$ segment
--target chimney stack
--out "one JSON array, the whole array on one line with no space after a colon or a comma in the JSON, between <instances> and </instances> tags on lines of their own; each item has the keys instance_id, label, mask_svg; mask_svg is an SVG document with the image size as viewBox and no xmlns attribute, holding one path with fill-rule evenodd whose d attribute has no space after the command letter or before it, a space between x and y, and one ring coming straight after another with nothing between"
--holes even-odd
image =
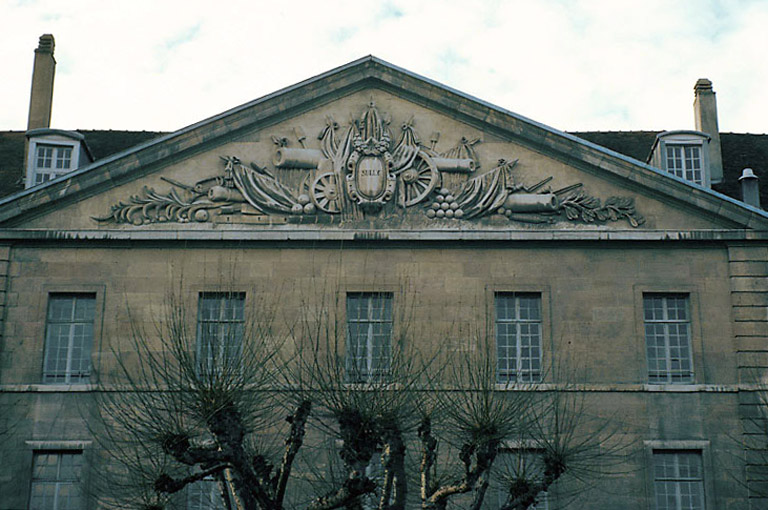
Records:
<instances>
[{"instance_id":1,"label":"chimney stack","mask_svg":"<svg viewBox=\"0 0 768 510\"><path fill-rule=\"evenodd\" d=\"M709 145L710 177L711 183L715 184L723 181L723 169L717 112L715 92L713 90L711 81L705 78L701 78L696 83L694 88L695 94L694 106L695 124L695 129L710 135L711 139Z\"/></svg>"},{"instance_id":2,"label":"chimney stack","mask_svg":"<svg viewBox=\"0 0 768 510\"><path fill-rule=\"evenodd\" d=\"M751 206L758 208L760 208L760 199L758 181L758 177L756 176L751 168L744 168L739 180L741 184L742 196L742 201Z\"/></svg>"},{"instance_id":3,"label":"chimney stack","mask_svg":"<svg viewBox=\"0 0 768 510\"><path fill-rule=\"evenodd\" d=\"M53 95L54 78L56 62L54 56L55 41L52 34L43 34L39 40L39 45L35 52L28 122L27 130L50 127Z\"/></svg>"}]
</instances>

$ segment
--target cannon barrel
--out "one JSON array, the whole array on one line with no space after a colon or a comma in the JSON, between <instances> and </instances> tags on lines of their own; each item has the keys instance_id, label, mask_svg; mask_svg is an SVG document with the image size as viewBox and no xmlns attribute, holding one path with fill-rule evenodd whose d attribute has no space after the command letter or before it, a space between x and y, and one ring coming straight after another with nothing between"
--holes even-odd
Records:
<instances>
[{"instance_id":1,"label":"cannon barrel","mask_svg":"<svg viewBox=\"0 0 768 510\"><path fill-rule=\"evenodd\" d=\"M504 203L503 207L513 212L545 212L558 210L559 202L557 196L552 193L539 194L525 193L516 193L508 196Z\"/></svg>"},{"instance_id":2,"label":"cannon barrel","mask_svg":"<svg viewBox=\"0 0 768 510\"><path fill-rule=\"evenodd\" d=\"M469 158L453 158L433 157L432 159L438 170L448 172L471 173L475 171L475 161Z\"/></svg>"},{"instance_id":3,"label":"cannon barrel","mask_svg":"<svg viewBox=\"0 0 768 510\"><path fill-rule=\"evenodd\" d=\"M300 168L313 169L317 168L319 163L324 157L322 151L314 149L292 148L280 147L276 152L273 158L273 163L275 167L282 168Z\"/></svg>"},{"instance_id":4,"label":"cannon barrel","mask_svg":"<svg viewBox=\"0 0 768 510\"><path fill-rule=\"evenodd\" d=\"M213 186L208 191L208 198L213 202L245 202L245 199L239 190L220 186Z\"/></svg>"}]
</instances>

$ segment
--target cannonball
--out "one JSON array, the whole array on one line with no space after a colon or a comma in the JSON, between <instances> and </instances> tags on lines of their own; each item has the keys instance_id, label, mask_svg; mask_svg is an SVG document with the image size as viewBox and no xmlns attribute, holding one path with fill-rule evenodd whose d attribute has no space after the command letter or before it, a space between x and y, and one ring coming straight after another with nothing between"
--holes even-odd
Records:
<instances>
[{"instance_id":1,"label":"cannonball","mask_svg":"<svg viewBox=\"0 0 768 510\"><path fill-rule=\"evenodd\" d=\"M450 204L446 202L443 202L440 206L442 210L446 210L450 209Z\"/></svg>"},{"instance_id":2,"label":"cannonball","mask_svg":"<svg viewBox=\"0 0 768 510\"><path fill-rule=\"evenodd\" d=\"M448 194L445 198L447 202L453 202L455 199L456 198L452 195Z\"/></svg>"},{"instance_id":3,"label":"cannonball","mask_svg":"<svg viewBox=\"0 0 768 510\"><path fill-rule=\"evenodd\" d=\"M464 214L463 210L461 209L456 209L458 210L454 211L454 217L457 218L462 218Z\"/></svg>"},{"instance_id":4,"label":"cannonball","mask_svg":"<svg viewBox=\"0 0 768 510\"><path fill-rule=\"evenodd\" d=\"M453 218L454 216L454 211L450 209L449 209L445 211L445 217L449 218Z\"/></svg>"},{"instance_id":5,"label":"cannonball","mask_svg":"<svg viewBox=\"0 0 768 510\"><path fill-rule=\"evenodd\" d=\"M316 206L312 203L308 203L303 206L303 210L304 214L309 214L307 215L315 214L316 210Z\"/></svg>"},{"instance_id":6,"label":"cannonball","mask_svg":"<svg viewBox=\"0 0 768 510\"><path fill-rule=\"evenodd\" d=\"M506 213L506 209L502 207L500 207L497 211L498 214L504 215Z\"/></svg>"},{"instance_id":7,"label":"cannonball","mask_svg":"<svg viewBox=\"0 0 768 510\"><path fill-rule=\"evenodd\" d=\"M304 206L310 203L310 199L309 195L305 194L300 194L298 197L298 203Z\"/></svg>"},{"instance_id":8,"label":"cannonball","mask_svg":"<svg viewBox=\"0 0 768 510\"><path fill-rule=\"evenodd\" d=\"M444 196L450 194L450 190L449 190L446 188L441 188L439 192L439 193Z\"/></svg>"},{"instance_id":9,"label":"cannonball","mask_svg":"<svg viewBox=\"0 0 768 510\"><path fill-rule=\"evenodd\" d=\"M198 209L194 214L194 219L199 222L204 222L208 220L209 218L209 214L207 210L203 209Z\"/></svg>"},{"instance_id":10,"label":"cannonball","mask_svg":"<svg viewBox=\"0 0 768 510\"><path fill-rule=\"evenodd\" d=\"M436 198L436 200L438 203L442 203L445 199L446 198L442 195L438 195Z\"/></svg>"},{"instance_id":11,"label":"cannonball","mask_svg":"<svg viewBox=\"0 0 768 510\"><path fill-rule=\"evenodd\" d=\"M441 209L436 211L436 216L439 218L443 218L445 215L445 211Z\"/></svg>"},{"instance_id":12,"label":"cannonball","mask_svg":"<svg viewBox=\"0 0 768 510\"><path fill-rule=\"evenodd\" d=\"M507 217L511 217L512 213L512 211L508 209L505 212L505 214Z\"/></svg>"},{"instance_id":13,"label":"cannonball","mask_svg":"<svg viewBox=\"0 0 768 510\"><path fill-rule=\"evenodd\" d=\"M292 206L291 211L294 214L302 214L303 210L303 206L300 204L296 204Z\"/></svg>"},{"instance_id":14,"label":"cannonball","mask_svg":"<svg viewBox=\"0 0 768 510\"><path fill-rule=\"evenodd\" d=\"M435 210L431 209L427 210L426 214L428 218L435 218L436 214Z\"/></svg>"},{"instance_id":15,"label":"cannonball","mask_svg":"<svg viewBox=\"0 0 768 510\"><path fill-rule=\"evenodd\" d=\"M450 205L450 208L455 211L456 210L460 207L459 206L458 202L453 201Z\"/></svg>"},{"instance_id":16,"label":"cannonball","mask_svg":"<svg viewBox=\"0 0 768 510\"><path fill-rule=\"evenodd\" d=\"M437 202L435 202L431 204L431 208L435 210L441 209L440 208L440 204Z\"/></svg>"}]
</instances>

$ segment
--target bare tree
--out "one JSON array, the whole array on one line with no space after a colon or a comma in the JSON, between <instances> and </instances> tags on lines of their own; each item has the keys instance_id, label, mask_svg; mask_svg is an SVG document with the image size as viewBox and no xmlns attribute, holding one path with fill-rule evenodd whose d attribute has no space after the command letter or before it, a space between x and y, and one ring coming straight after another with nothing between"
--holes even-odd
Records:
<instances>
[{"instance_id":1,"label":"bare tree","mask_svg":"<svg viewBox=\"0 0 768 510\"><path fill-rule=\"evenodd\" d=\"M311 408L310 401L300 401L287 417L287 431L276 420L275 378L278 370L282 342L274 332L275 303L265 301L251 304L250 313L246 313L243 294L226 291L211 295L210 310L201 309L200 314L213 313L219 315L209 324L200 321L196 330L189 306L180 293L169 293L160 319L154 321L154 330L149 333L143 329L139 320L133 315L130 349L116 353L122 386L118 391L106 392L100 406L102 428L95 434L120 473L130 473L128 491L133 490L136 504L149 508L157 508L167 503L171 496L191 484L211 477L219 481L222 496L228 508L255 509L281 509L294 458L303 441L305 424ZM268 444L280 430L286 434L282 457L276 460Z\"/></svg>"},{"instance_id":2,"label":"bare tree","mask_svg":"<svg viewBox=\"0 0 768 510\"><path fill-rule=\"evenodd\" d=\"M406 468L407 441L417 427L419 414L425 399L431 359L424 356L417 348L419 336L414 327L408 280L403 278L397 287L397 295L403 297L396 308L388 308L385 294L370 293L366 296L382 315L380 325L385 342L377 347L381 352L365 353L372 357L360 367L360 361L349 354L351 332L348 327L348 317L343 315L342 293L335 286L317 292L323 299L302 303L303 314L292 334L297 354L287 384L300 388L300 395L309 395L316 410L310 422L315 429L338 444L343 476L337 483L325 487L324 493L313 499L307 507L311 510L330 510L336 508L361 509L364 497L377 496L376 507L382 510L405 510L408 499L408 476ZM376 459L380 459L382 475L376 482L367 475ZM347 307L347 315L353 312Z\"/></svg>"},{"instance_id":3,"label":"bare tree","mask_svg":"<svg viewBox=\"0 0 768 510\"><path fill-rule=\"evenodd\" d=\"M360 509L401 510L418 506L425 510L444 510L452 503L471 510L481 510L494 476L503 481L504 510L529 508L539 496L567 477L586 479L601 471L599 459L610 451L611 434L604 423L586 423L583 403L565 382L498 384L493 331L488 322L462 342L472 346L470 352L452 353L438 345L455 345L455 330L441 333L413 318L415 290L402 278L395 291L404 298L393 308L391 293L359 293L368 313L382 316L364 321L369 335L380 334L381 344L361 346L350 317L356 309L338 285L323 283L320 289L303 290L293 317L274 296L246 307L231 304L245 297L230 291L215 294L219 320L214 331L205 329L203 296L195 329L189 305L178 292L169 294L162 316L148 334L134 315L130 349L116 353L123 387L108 393L100 404L102 430L97 431L134 506L150 509L163 507L188 485L211 478L217 481L225 506L230 509L283 510L288 492L301 492L308 472L321 481L316 494L303 498L298 507L309 510ZM539 454L543 469L509 469L496 459L508 450L512 440ZM340 463L340 478L312 464L320 462L315 450L302 453L306 439L331 445ZM372 464L380 463L381 477L370 476Z\"/></svg>"}]
</instances>

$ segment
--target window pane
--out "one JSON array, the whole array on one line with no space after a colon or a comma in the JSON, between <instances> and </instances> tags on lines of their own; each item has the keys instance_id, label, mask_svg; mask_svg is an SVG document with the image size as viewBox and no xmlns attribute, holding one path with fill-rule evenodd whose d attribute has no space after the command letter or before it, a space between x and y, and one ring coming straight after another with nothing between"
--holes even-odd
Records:
<instances>
[{"instance_id":1,"label":"window pane","mask_svg":"<svg viewBox=\"0 0 768 510\"><path fill-rule=\"evenodd\" d=\"M381 380L389 374L391 359L392 307L393 295L389 293L347 293L347 331L346 361L347 377L350 382L368 382L374 379Z\"/></svg>"},{"instance_id":2,"label":"window pane","mask_svg":"<svg viewBox=\"0 0 768 510\"><path fill-rule=\"evenodd\" d=\"M704 508L703 472L700 451L653 451L654 469L654 489L657 508L661 510L699 510Z\"/></svg>"},{"instance_id":3,"label":"window pane","mask_svg":"<svg viewBox=\"0 0 768 510\"><path fill-rule=\"evenodd\" d=\"M82 468L82 452L40 452L34 454L32 480L29 510L78 510L82 508L83 501L80 488Z\"/></svg>"},{"instance_id":4,"label":"window pane","mask_svg":"<svg viewBox=\"0 0 768 510\"><path fill-rule=\"evenodd\" d=\"M238 368L242 357L244 330L244 315L245 293L201 293L199 298L198 313L198 331L197 346L198 368L208 371L219 370L225 367Z\"/></svg>"},{"instance_id":5,"label":"window pane","mask_svg":"<svg viewBox=\"0 0 768 510\"><path fill-rule=\"evenodd\" d=\"M56 168L59 169L66 170L70 168L71 164L71 157L72 149L69 147L58 147L56 153Z\"/></svg>"},{"instance_id":6,"label":"window pane","mask_svg":"<svg viewBox=\"0 0 768 510\"><path fill-rule=\"evenodd\" d=\"M701 154L701 145L693 145L679 144L675 144L667 145L666 152L666 166L667 172L684 179L699 184L703 184Z\"/></svg>"},{"instance_id":7,"label":"window pane","mask_svg":"<svg viewBox=\"0 0 768 510\"><path fill-rule=\"evenodd\" d=\"M691 348L688 296L679 294L645 294L643 298L644 312L643 310L649 383L688 383L693 381L692 353Z\"/></svg>"},{"instance_id":8,"label":"window pane","mask_svg":"<svg viewBox=\"0 0 768 510\"><path fill-rule=\"evenodd\" d=\"M497 293L495 297L496 319L497 379L498 383L517 382L540 382L541 374L541 295L533 293Z\"/></svg>"},{"instance_id":9,"label":"window pane","mask_svg":"<svg viewBox=\"0 0 768 510\"><path fill-rule=\"evenodd\" d=\"M47 319L45 351L43 373L43 383L79 383L88 382L91 365L91 352L93 341L95 310L95 294L51 294L49 297Z\"/></svg>"},{"instance_id":10,"label":"window pane","mask_svg":"<svg viewBox=\"0 0 768 510\"><path fill-rule=\"evenodd\" d=\"M197 482L191 485L187 489L187 510L224 510L225 507L218 484L214 479L206 479Z\"/></svg>"},{"instance_id":11,"label":"window pane","mask_svg":"<svg viewBox=\"0 0 768 510\"><path fill-rule=\"evenodd\" d=\"M51 168L52 166L53 151L54 149L52 146L38 145L37 153L37 157L36 168Z\"/></svg>"}]
</instances>

